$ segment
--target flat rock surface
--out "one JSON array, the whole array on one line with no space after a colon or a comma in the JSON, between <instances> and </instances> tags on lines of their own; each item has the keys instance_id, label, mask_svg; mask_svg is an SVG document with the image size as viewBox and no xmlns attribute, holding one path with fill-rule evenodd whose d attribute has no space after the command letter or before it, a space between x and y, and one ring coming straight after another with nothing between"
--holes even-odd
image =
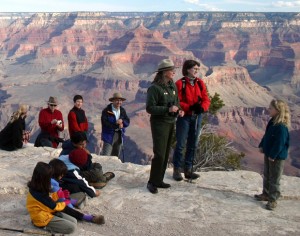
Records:
<instances>
[{"instance_id":1,"label":"flat rock surface","mask_svg":"<svg viewBox=\"0 0 300 236\"><path fill-rule=\"evenodd\" d=\"M282 197L278 203L278 207L273 211L265 210L265 202L258 202L253 199L253 195L262 191L262 178L258 173L247 171L238 171L226 172L220 171L200 173L201 178L191 183L185 181L177 182L172 180L172 168L167 169L165 181L173 186L169 189L159 189L159 193L154 195L148 192L146 185L149 176L150 166L144 166L127 163L122 164L116 157L108 157L93 155L93 161L102 163L104 172L112 171L117 175L101 191L101 196L87 200L87 205L81 210L86 213L97 214L104 214L106 221L105 225L101 226L85 222L79 222L77 231L72 235L175 235L300 235L300 178L296 177L283 176L281 181ZM0 175L0 227L29 231L40 230L32 226L30 219L25 207L27 189L26 184L30 178L34 167L38 161L49 162L52 158L56 158L61 151L49 148L35 148L30 145L20 150L13 152L0 151L1 168ZM24 235L21 233L0 230L0 235Z\"/></svg>"}]
</instances>

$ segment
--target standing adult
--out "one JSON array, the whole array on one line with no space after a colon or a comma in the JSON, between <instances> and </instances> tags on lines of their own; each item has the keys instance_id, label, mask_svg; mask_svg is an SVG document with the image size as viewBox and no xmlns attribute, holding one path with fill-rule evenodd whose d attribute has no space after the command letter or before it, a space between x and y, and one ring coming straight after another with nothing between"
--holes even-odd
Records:
<instances>
[{"instance_id":1,"label":"standing adult","mask_svg":"<svg viewBox=\"0 0 300 236\"><path fill-rule=\"evenodd\" d=\"M27 113L28 109L28 105L21 104L16 112L13 113L8 123L5 127L0 133L0 149L2 149L8 151L13 151L19 149L23 147L23 141L27 141L24 138L26 134L25 127L25 120Z\"/></svg>"},{"instance_id":2,"label":"standing adult","mask_svg":"<svg viewBox=\"0 0 300 236\"><path fill-rule=\"evenodd\" d=\"M163 182L165 171L167 166L174 127L175 119L177 115L182 116L184 115L184 111L180 107L178 96L177 89L173 81L175 74L175 68L173 61L169 59L164 59L159 63L157 73L152 83L147 92L146 111L151 115L150 120L153 143L153 148L154 156L151 163L151 168L149 180L147 186L148 190L153 194L158 193L157 188L168 188L172 185Z\"/></svg>"},{"instance_id":3,"label":"standing adult","mask_svg":"<svg viewBox=\"0 0 300 236\"><path fill-rule=\"evenodd\" d=\"M182 73L184 77L177 81L176 82L180 104L185 113L183 117L178 117L176 124L176 146L173 157L174 170L173 174L173 178L178 181L182 180L181 170L183 159L183 151L186 147L184 159L184 177L190 179L195 179L199 178L199 175L193 172L192 167L197 145L199 140L199 136L201 129L202 113L208 110L210 105L210 100L204 83L201 79L197 77L197 73L199 70L200 63L194 60L187 60L183 63Z\"/></svg>"},{"instance_id":4,"label":"standing adult","mask_svg":"<svg viewBox=\"0 0 300 236\"><path fill-rule=\"evenodd\" d=\"M108 100L111 102L102 112L101 120L102 128L102 135L101 137L104 143L101 155L114 156L119 156L125 132L125 129L130 125L130 120L127 115L126 111L122 106L122 104L126 99L122 97L121 93L117 92Z\"/></svg>"},{"instance_id":5,"label":"standing adult","mask_svg":"<svg viewBox=\"0 0 300 236\"><path fill-rule=\"evenodd\" d=\"M41 110L39 114L39 124L41 131L41 132L38 136L35 142L35 146L37 147L42 146L57 148L58 144L63 140L59 138L59 132L60 132L64 130L64 123L62 113L57 109L58 103L58 101L56 97L54 97L50 96L48 101L47 103L48 107Z\"/></svg>"},{"instance_id":6,"label":"standing adult","mask_svg":"<svg viewBox=\"0 0 300 236\"><path fill-rule=\"evenodd\" d=\"M68 115L68 119L69 131L70 138L76 132L85 132L87 135L88 127L88 122L85 112L82 108L83 102L83 97L80 95L75 95L73 99L74 105L74 106L70 111Z\"/></svg>"}]
</instances>

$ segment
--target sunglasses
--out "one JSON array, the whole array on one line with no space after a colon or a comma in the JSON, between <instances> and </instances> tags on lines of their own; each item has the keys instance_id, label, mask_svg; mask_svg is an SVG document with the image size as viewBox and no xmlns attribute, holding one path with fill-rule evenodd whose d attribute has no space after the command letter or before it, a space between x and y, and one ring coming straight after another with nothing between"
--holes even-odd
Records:
<instances>
[{"instance_id":1,"label":"sunglasses","mask_svg":"<svg viewBox=\"0 0 300 236\"><path fill-rule=\"evenodd\" d=\"M49 104L50 106L54 107L58 106L55 104Z\"/></svg>"}]
</instances>

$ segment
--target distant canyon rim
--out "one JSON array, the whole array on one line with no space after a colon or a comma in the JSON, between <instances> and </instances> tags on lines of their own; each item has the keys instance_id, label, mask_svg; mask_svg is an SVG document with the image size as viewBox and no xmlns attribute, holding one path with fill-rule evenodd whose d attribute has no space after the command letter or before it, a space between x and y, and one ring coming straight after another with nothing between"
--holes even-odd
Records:
<instances>
[{"instance_id":1,"label":"distant canyon rim","mask_svg":"<svg viewBox=\"0 0 300 236\"><path fill-rule=\"evenodd\" d=\"M2 129L20 102L30 104L30 110L26 125L32 130L32 143L38 132L38 113L41 108L46 106L46 100L51 96L57 96L60 102L59 108L63 113L66 123L68 111L73 107L72 97L76 94L82 94L84 98L84 108L89 120L89 149L98 154L101 148L101 111L109 103L108 99L115 91L120 91L127 99L124 105L131 119L131 124L126 133L124 153L127 161L142 164L149 163L153 155L151 134L149 126L149 116L145 110L146 91L154 77L154 72L160 59L170 58L180 67L187 58L201 61L200 76L204 80L211 95L218 93L226 105L211 121L215 132L228 138L238 150L247 154L243 161L244 168L262 172L262 156L258 152L257 147L269 118L266 109L273 97L285 99L291 107L292 120L290 157L285 168L285 174L300 176L299 144L300 138L299 108L300 100L300 13L207 12L79 12L57 13L20 13L0 13L0 123ZM181 70L177 69L176 79L181 78ZM66 129L62 137L69 137Z\"/></svg>"}]
</instances>

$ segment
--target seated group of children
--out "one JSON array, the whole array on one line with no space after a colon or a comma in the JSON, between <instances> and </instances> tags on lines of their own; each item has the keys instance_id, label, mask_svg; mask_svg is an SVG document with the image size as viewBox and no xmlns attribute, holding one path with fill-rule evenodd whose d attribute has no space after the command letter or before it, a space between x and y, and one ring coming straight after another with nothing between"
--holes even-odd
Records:
<instances>
[{"instance_id":1,"label":"seated group of children","mask_svg":"<svg viewBox=\"0 0 300 236\"><path fill-rule=\"evenodd\" d=\"M92 156L86 148L87 139L84 132L78 132L73 135L71 139L64 142L62 147L63 149L58 158L54 158L49 163L38 162L34 169L31 181L28 182L29 191L26 206L30 215L32 222L35 226L44 228L52 233L56 233L69 234L75 232L77 225L77 220L82 220L98 224L105 224L104 216L100 215L96 215L84 214L73 207L82 208L86 198L86 194L92 198L100 195L99 189L103 188L109 180L115 176L113 172L103 173L101 163L92 163Z\"/></svg>"}]
</instances>

